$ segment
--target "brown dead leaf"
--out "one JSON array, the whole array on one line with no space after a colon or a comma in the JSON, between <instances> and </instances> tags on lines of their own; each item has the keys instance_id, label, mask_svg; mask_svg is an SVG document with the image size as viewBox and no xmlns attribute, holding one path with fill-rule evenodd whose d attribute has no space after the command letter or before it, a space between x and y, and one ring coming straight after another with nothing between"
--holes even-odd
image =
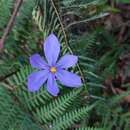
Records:
<instances>
[{"instance_id":1,"label":"brown dead leaf","mask_svg":"<svg viewBox=\"0 0 130 130\"><path fill-rule=\"evenodd\" d=\"M124 97L122 102L125 102L130 103L130 95ZM118 88L115 88L116 92L119 94L124 94L122 93L127 92L123 90Z\"/></svg>"}]
</instances>

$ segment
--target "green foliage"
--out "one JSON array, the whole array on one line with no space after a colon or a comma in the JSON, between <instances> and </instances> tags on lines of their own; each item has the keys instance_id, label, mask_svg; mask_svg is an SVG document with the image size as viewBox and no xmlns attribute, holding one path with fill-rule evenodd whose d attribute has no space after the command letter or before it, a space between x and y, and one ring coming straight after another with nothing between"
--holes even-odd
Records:
<instances>
[{"instance_id":1,"label":"green foliage","mask_svg":"<svg viewBox=\"0 0 130 130\"><path fill-rule=\"evenodd\" d=\"M10 16L11 14L11 9L13 8L13 4L14 4L13 0L9 0L5 1L6 0L0 0L0 29L4 30L4 28L7 24ZM1 37L1 32L0 35ZM6 11L5 12L5 10L6 10Z\"/></svg>"},{"instance_id":2,"label":"green foliage","mask_svg":"<svg viewBox=\"0 0 130 130\"><path fill-rule=\"evenodd\" d=\"M62 117L57 119L57 120L53 122L52 126L52 130L64 130L68 128L74 124L74 122L78 122L79 121L84 117L85 117L88 112L94 107L92 106L88 106L90 107L84 107L71 112L67 113Z\"/></svg>"},{"instance_id":3,"label":"green foliage","mask_svg":"<svg viewBox=\"0 0 130 130\"><path fill-rule=\"evenodd\" d=\"M129 95L129 89L124 93L115 95L106 91L112 88L108 86L105 86L104 82L109 76L115 78L119 71L118 62L119 58L125 53L130 51L127 39L123 45L118 45L114 33L110 33L97 24L91 27L91 23L95 20L99 23L99 18L103 18L109 14L106 11L108 6L105 1L97 0L63 0L59 1L55 0L28 0L24 1L16 18L13 28L8 37L5 43L5 49L0 55L0 130L114 130L129 130L130 126L130 115L129 110L122 105L122 99ZM46 89L46 85L43 85L38 92L32 93L27 90L27 76L34 71L29 63L29 56L35 53L39 53L43 56L42 44L46 37L52 32L56 34L60 40L62 51L61 56L67 53L78 55L79 61L77 65L70 70L81 76L83 81L83 85L81 88L71 89L66 88L60 84L60 95L56 97L51 96ZM13 0L0 0L0 36L2 36L4 30L12 13L15 3ZM72 16L78 17L78 20L72 20L70 24L66 24L66 17L64 21L64 16L68 15L70 12ZM82 28L82 23L85 31L77 31L77 29ZM129 68L125 70L125 74L129 72ZM71 19L71 15L67 17ZM110 83L113 88L113 83ZM80 28L75 28L75 26Z\"/></svg>"},{"instance_id":4,"label":"green foliage","mask_svg":"<svg viewBox=\"0 0 130 130\"><path fill-rule=\"evenodd\" d=\"M57 118L65 113L69 108L72 104L73 102L73 105L75 100L76 102L76 97L77 99L79 95L78 95L80 91L76 90L78 91L71 91L71 92L66 94L62 96L57 99L56 99L48 104L40 108L36 109L36 113L35 115L41 119L39 120L41 120L46 123L49 121L53 121L56 117Z\"/></svg>"},{"instance_id":5,"label":"green foliage","mask_svg":"<svg viewBox=\"0 0 130 130\"><path fill-rule=\"evenodd\" d=\"M5 43L6 50L1 54L0 55L0 76L10 75L12 73L18 70L19 67L25 62L28 57L32 52L36 46L35 43L37 42L38 38L39 37L35 37L34 39L34 32L36 36L37 35L35 30L35 32L32 31L33 21L27 20L32 18L32 10L34 6L35 2L35 0L28 0L30 1L25 1L20 9L19 15L17 16L14 27ZM8 15L11 15L9 14L13 11L9 8L9 5L11 5L12 9L14 5L13 4L11 0L6 1L2 0L1 6L4 7L5 5L7 9L10 9ZM1 15L0 19L1 19L0 21L5 21L3 22L7 25L6 21L2 20L2 18L4 19L6 15ZM0 13L4 14L6 9L2 9L1 7L2 11L1 10ZM1 28L5 28L5 25L1 25ZM4 30L2 32L1 30L2 35ZM30 44L30 43L34 43L35 44ZM9 18L9 16L7 17ZM7 20L8 22L8 19ZM10 49L11 48L13 49Z\"/></svg>"},{"instance_id":6,"label":"green foliage","mask_svg":"<svg viewBox=\"0 0 130 130\"><path fill-rule=\"evenodd\" d=\"M129 0L116 0L119 2L126 3L124 4L129 4L130 2Z\"/></svg>"},{"instance_id":7,"label":"green foliage","mask_svg":"<svg viewBox=\"0 0 130 130\"><path fill-rule=\"evenodd\" d=\"M19 103L18 102L16 97L14 97L8 92L4 89L1 88L4 86L0 85L1 89L0 90L0 107L1 105L0 110L0 125L1 123L0 128L2 130L8 130L6 129L11 130L9 129L13 128L21 130L26 130L30 129L35 130L41 130L32 120L29 115L25 112L24 113L23 108L21 108Z\"/></svg>"},{"instance_id":8,"label":"green foliage","mask_svg":"<svg viewBox=\"0 0 130 130\"><path fill-rule=\"evenodd\" d=\"M75 130L104 130L106 129L100 128L92 128L88 127L86 128L78 128Z\"/></svg>"}]
</instances>

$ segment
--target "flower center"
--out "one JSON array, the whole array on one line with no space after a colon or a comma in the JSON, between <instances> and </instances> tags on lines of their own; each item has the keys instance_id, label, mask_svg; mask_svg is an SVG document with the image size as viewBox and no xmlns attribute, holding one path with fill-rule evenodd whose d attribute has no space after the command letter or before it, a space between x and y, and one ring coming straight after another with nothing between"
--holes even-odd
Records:
<instances>
[{"instance_id":1,"label":"flower center","mask_svg":"<svg viewBox=\"0 0 130 130\"><path fill-rule=\"evenodd\" d=\"M54 73L57 71L56 67L51 67L50 70L53 74Z\"/></svg>"}]
</instances>

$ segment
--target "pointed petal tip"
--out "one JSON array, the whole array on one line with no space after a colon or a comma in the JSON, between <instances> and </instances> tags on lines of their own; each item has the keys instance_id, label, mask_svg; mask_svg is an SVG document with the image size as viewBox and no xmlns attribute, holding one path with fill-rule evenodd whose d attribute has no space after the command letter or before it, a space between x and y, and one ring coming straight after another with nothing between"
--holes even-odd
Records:
<instances>
[{"instance_id":1,"label":"pointed petal tip","mask_svg":"<svg viewBox=\"0 0 130 130\"><path fill-rule=\"evenodd\" d=\"M35 92L39 90L39 87L34 87L34 85L33 85L31 80L32 80L31 74L30 76L29 74L27 81L27 88L29 92Z\"/></svg>"},{"instance_id":2,"label":"pointed petal tip","mask_svg":"<svg viewBox=\"0 0 130 130\"><path fill-rule=\"evenodd\" d=\"M58 95L60 91L58 86L53 76L50 74L48 78L47 85L47 91L53 96L58 96Z\"/></svg>"},{"instance_id":3,"label":"pointed petal tip","mask_svg":"<svg viewBox=\"0 0 130 130\"><path fill-rule=\"evenodd\" d=\"M33 93L38 91L40 89L34 90L36 89L32 89L32 87L28 85L28 91Z\"/></svg>"},{"instance_id":4,"label":"pointed petal tip","mask_svg":"<svg viewBox=\"0 0 130 130\"><path fill-rule=\"evenodd\" d=\"M81 87L83 85L80 77L79 78L79 84L78 82L77 86L74 87Z\"/></svg>"},{"instance_id":5,"label":"pointed petal tip","mask_svg":"<svg viewBox=\"0 0 130 130\"><path fill-rule=\"evenodd\" d=\"M33 92L35 92L39 90L41 86L45 83L48 77L48 71L44 70L36 72L34 72L30 74L27 78L27 85L28 91Z\"/></svg>"},{"instance_id":6,"label":"pointed petal tip","mask_svg":"<svg viewBox=\"0 0 130 130\"><path fill-rule=\"evenodd\" d=\"M51 33L51 35L50 33L46 39L52 39L50 40L54 39L55 41L55 38L58 42L58 37L53 33Z\"/></svg>"},{"instance_id":7,"label":"pointed petal tip","mask_svg":"<svg viewBox=\"0 0 130 130\"><path fill-rule=\"evenodd\" d=\"M39 90L37 88L36 90L34 86L33 88L30 82L32 81L30 81L30 77L28 77L27 86L28 91L31 92L35 92Z\"/></svg>"},{"instance_id":8,"label":"pointed petal tip","mask_svg":"<svg viewBox=\"0 0 130 130\"><path fill-rule=\"evenodd\" d=\"M57 36L53 33L52 33L48 36L52 36L56 37Z\"/></svg>"},{"instance_id":9,"label":"pointed petal tip","mask_svg":"<svg viewBox=\"0 0 130 130\"><path fill-rule=\"evenodd\" d=\"M41 56L37 53L35 54L34 54L31 56L29 58L30 63L33 68L42 69L46 69L47 68L47 64Z\"/></svg>"},{"instance_id":10,"label":"pointed petal tip","mask_svg":"<svg viewBox=\"0 0 130 130\"><path fill-rule=\"evenodd\" d=\"M78 61L78 57L74 55L65 55L58 61L57 66L65 69L66 69L76 65L76 64Z\"/></svg>"},{"instance_id":11,"label":"pointed petal tip","mask_svg":"<svg viewBox=\"0 0 130 130\"><path fill-rule=\"evenodd\" d=\"M48 93L53 96L56 97L57 97L59 93L59 87L58 89L57 87L58 90L53 90L47 89ZM56 88L55 88L55 89L56 89Z\"/></svg>"},{"instance_id":12,"label":"pointed petal tip","mask_svg":"<svg viewBox=\"0 0 130 130\"><path fill-rule=\"evenodd\" d=\"M51 65L56 63L59 56L60 50L60 44L58 39L54 34L50 34L45 40L43 48L44 48L44 50L45 56L50 66Z\"/></svg>"},{"instance_id":13,"label":"pointed petal tip","mask_svg":"<svg viewBox=\"0 0 130 130\"><path fill-rule=\"evenodd\" d=\"M59 73L56 73L57 80L58 79L61 83L61 84L65 85L67 87L72 87L77 88L75 87L80 87L82 84L81 78L76 74L62 69L57 72Z\"/></svg>"},{"instance_id":14,"label":"pointed petal tip","mask_svg":"<svg viewBox=\"0 0 130 130\"><path fill-rule=\"evenodd\" d=\"M50 93L52 96L57 97L59 93L55 94L54 93Z\"/></svg>"}]
</instances>

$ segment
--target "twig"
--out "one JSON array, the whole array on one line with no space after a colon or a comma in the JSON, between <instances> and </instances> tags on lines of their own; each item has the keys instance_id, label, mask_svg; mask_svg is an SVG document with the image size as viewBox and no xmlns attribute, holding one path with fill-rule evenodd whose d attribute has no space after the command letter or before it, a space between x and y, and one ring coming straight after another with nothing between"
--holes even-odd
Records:
<instances>
[{"instance_id":1,"label":"twig","mask_svg":"<svg viewBox=\"0 0 130 130\"><path fill-rule=\"evenodd\" d=\"M66 26L65 30L66 30L71 27L75 25L77 25L81 23L86 23L94 20L98 20L97 19L105 17L109 15L109 13L102 13L98 15L95 15L95 16L85 19L86 20L76 21L71 23L67 26Z\"/></svg>"},{"instance_id":2,"label":"twig","mask_svg":"<svg viewBox=\"0 0 130 130\"><path fill-rule=\"evenodd\" d=\"M73 54L73 52L69 45L68 45L66 32L65 31L64 25L63 25L59 14L56 8L53 0L51 0L52 6L54 7L55 11L60 23L65 39L65 42L68 49L71 54ZM78 69L82 79L84 85L88 95L89 95L87 88L87 84L86 86L84 75L80 67L79 63L78 62L77 67Z\"/></svg>"},{"instance_id":3,"label":"twig","mask_svg":"<svg viewBox=\"0 0 130 130\"><path fill-rule=\"evenodd\" d=\"M23 1L24 0L17 0L17 2L13 12L12 16L11 16L7 26L1 39L0 40L0 52L2 50L4 43L8 35L12 28L16 17L20 7Z\"/></svg>"}]
</instances>

